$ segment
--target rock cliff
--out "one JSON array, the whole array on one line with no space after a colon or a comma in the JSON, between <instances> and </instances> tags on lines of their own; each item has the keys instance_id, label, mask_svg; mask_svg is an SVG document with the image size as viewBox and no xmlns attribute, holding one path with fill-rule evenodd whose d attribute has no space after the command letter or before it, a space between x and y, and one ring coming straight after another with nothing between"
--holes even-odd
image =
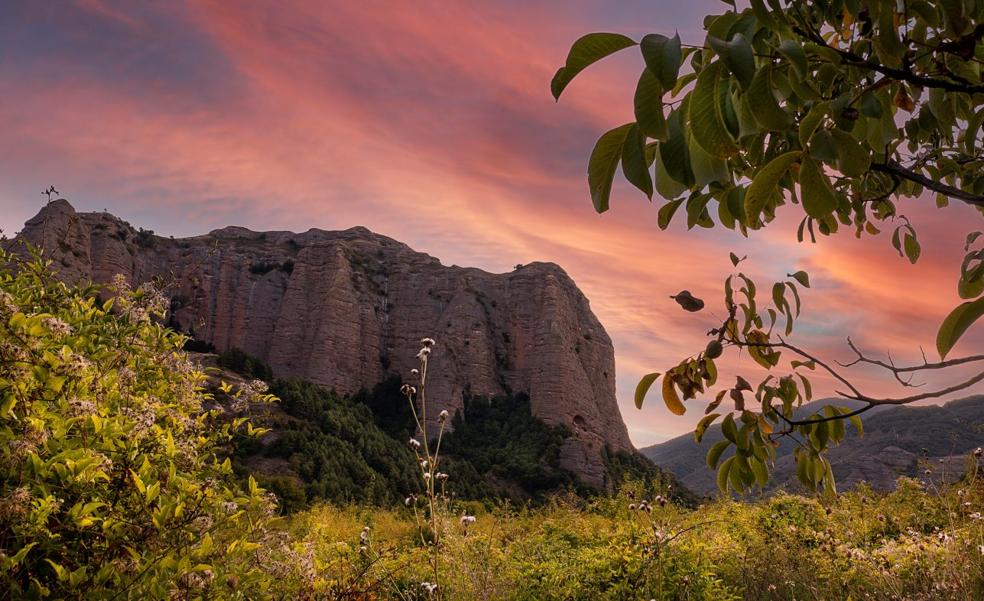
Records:
<instances>
[{"instance_id":1,"label":"rock cliff","mask_svg":"<svg viewBox=\"0 0 984 601\"><path fill-rule=\"evenodd\" d=\"M441 264L439 260L361 227L335 232L312 229L300 234L282 231L256 232L240 227L226 227L195 238L171 239L138 229L107 213L77 213L67 201L53 201L27 223L19 236L42 248L65 281L106 283L118 272L136 284L160 277L168 281L173 324L220 351L236 346L267 361L278 376L299 376L346 394L374 385L393 372L405 376L415 366L419 340L427 335L438 341L430 367L428 396L438 409L460 409L464 394L492 395L512 391L529 393L534 414L550 424L565 424L573 433L561 452L561 464L595 487L606 485L606 471L600 452L606 443L616 450L633 450L615 399L615 369L612 342L572 279L555 263L531 263L504 275Z\"/></svg>"}]
</instances>

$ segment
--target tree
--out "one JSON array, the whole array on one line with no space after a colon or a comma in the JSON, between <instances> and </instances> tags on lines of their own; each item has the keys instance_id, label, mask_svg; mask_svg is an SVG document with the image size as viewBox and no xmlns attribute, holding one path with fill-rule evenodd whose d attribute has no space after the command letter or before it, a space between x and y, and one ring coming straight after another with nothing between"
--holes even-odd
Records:
<instances>
[{"instance_id":1,"label":"tree","mask_svg":"<svg viewBox=\"0 0 984 601\"><path fill-rule=\"evenodd\" d=\"M752 0L749 7L705 17L706 38L701 46L682 44L679 35L646 34L639 42L617 33L593 33L578 39L550 84L555 99L582 69L615 52L638 46L644 65L634 93L635 120L601 135L589 159L588 182L595 210L606 212L616 170L651 200L654 194L666 200L658 211L658 226L664 230L683 206L689 228L725 227L749 236L771 225L779 206L804 213L797 232L800 243L850 227L858 237L879 235L882 229L892 228L891 243L899 254L915 264L921 251L915 227L897 208L898 197L933 198L941 209L953 200L984 210L984 156L981 151L981 126L984 121L984 1L868 0L792 1ZM726 439L709 450L706 463L717 470L719 488L741 490L768 482L776 441L786 435L802 440L796 454L799 479L811 489L834 492L834 478L824 450L843 438L847 419L862 433L860 414L876 406L905 404L958 392L984 380L984 372L948 387L892 399L863 394L836 366L787 341L800 311L799 290L810 286L808 273L797 272L774 284L764 302L751 278L739 271L726 278L724 296L727 319L710 333L707 348L665 372L645 375L635 393L637 406L660 376L663 400L673 413L684 414L686 402L717 383L716 358L728 348L744 350L766 370L779 371L781 358L789 373L768 375L755 386L740 376L735 385L719 392L694 431L696 441L721 414L714 411L728 395L736 409L725 414L721 425ZM916 372L984 362L984 355L946 359L956 341L984 312L984 253L977 232L968 235L957 289L964 301L945 318L936 337L940 360L905 367L867 356L848 339L857 362L881 366L905 386ZM856 411L830 404L813 416L795 417L794 408L811 397L811 370L825 371L841 384L840 397L865 403ZM698 301L682 293L675 298L687 310L699 310ZM730 255L736 270L743 259ZM734 453L722 461L723 454L733 445ZM744 393L754 396L754 409Z\"/></svg>"}]
</instances>

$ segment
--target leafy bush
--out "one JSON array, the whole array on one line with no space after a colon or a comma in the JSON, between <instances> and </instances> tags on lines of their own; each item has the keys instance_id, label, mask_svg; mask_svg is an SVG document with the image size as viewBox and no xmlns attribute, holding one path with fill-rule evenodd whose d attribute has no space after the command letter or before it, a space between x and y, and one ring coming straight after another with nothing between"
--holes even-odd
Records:
<instances>
[{"instance_id":1,"label":"leafy bush","mask_svg":"<svg viewBox=\"0 0 984 601\"><path fill-rule=\"evenodd\" d=\"M166 299L150 286L132 293L121 278L114 281L116 299L99 302L94 288L75 289L56 281L40 259L24 260L0 250L0 589L12 597L74 599L116 596L159 598L195 594L235 597L239 590L266 591L273 581L253 553L265 543L272 503L253 482L243 491L234 480L230 463L218 456L234 432L249 427L245 420L224 420L221 409L203 411L202 374L180 350L185 339L160 326L156 320L167 306Z\"/></svg>"}]
</instances>

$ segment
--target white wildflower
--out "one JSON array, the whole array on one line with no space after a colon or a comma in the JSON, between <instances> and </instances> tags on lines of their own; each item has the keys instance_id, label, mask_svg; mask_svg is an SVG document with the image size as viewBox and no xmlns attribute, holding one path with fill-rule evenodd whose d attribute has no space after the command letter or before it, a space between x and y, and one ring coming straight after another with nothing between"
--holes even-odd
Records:
<instances>
[{"instance_id":1,"label":"white wildflower","mask_svg":"<svg viewBox=\"0 0 984 601\"><path fill-rule=\"evenodd\" d=\"M426 359L428 355L429 355L431 351L428 347L424 347L422 348L421 348L416 356L419 359Z\"/></svg>"},{"instance_id":2,"label":"white wildflower","mask_svg":"<svg viewBox=\"0 0 984 601\"><path fill-rule=\"evenodd\" d=\"M420 342L425 346L423 347L430 347L436 344L434 339L428 337L424 337Z\"/></svg>"},{"instance_id":3,"label":"white wildflower","mask_svg":"<svg viewBox=\"0 0 984 601\"><path fill-rule=\"evenodd\" d=\"M56 317L47 317L42 320L43 325L56 337L62 337L70 335L72 332L72 328L64 321Z\"/></svg>"},{"instance_id":4,"label":"white wildflower","mask_svg":"<svg viewBox=\"0 0 984 601\"><path fill-rule=\"evenodd\" d=\"M408 443L410 447L414 449L418 449L421 447L421 443L417 440L415 438L411 438Z\"/></svg>"},{"instance_id":5,"label":"white wildflower","mask_svg":"<svg viewBox=\"0 0 984 601\"><path fill-rule=\"evenodd\" d=\"M466 526L476 523L476 517L471 515L462 515L460 518L460 523L465 526Z\"/></svg>"},{"instance_id":6,"label":"white wildflower","mask_svg":"<svg viewBox=\"0 0 984 601\"><path fill-rule=\"evenodd\" d=\"M439 414L439 419L442 423L443 422L447 420L449 416L449 414L448 410L442 410Z\"/></svg>"},{"instance_id":7,"label":"white wildflower","mask_svg":"<svg viewBox=\"0 0 984 601\"><path fill-rule=\"evenodd\" d=\"M410 374L415 377L419 375L419 370L415 368L413 369L411 369Z\"/></svg>"}]
</instances>

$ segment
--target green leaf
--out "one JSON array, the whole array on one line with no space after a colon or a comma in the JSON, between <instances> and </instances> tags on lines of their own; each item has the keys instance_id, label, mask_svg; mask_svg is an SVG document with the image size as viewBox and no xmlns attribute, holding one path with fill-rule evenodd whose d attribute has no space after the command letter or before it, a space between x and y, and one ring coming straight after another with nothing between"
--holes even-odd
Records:
<instances>
[{"instance_id":1,"label":"green leaf","mask_svg":"<svg viewBox=\"0 0 984 601\"><path fill-rule=\"evenodd\" d=\"M720 458L724 451L730 446L731 442L727 440L721 440L713 445L709 450L706 456L706 463L709 468L714 469L717 467Z\"/></svg>"},{"instance_id":2,"label":"green leaf","mask_svg":"<svg viewBox=\"0 0 984 601\"><path fill-rule=\"evenodd\" d=\"M639 382L635 390L634 398L637 409L641 409L646 395L653 382L662 375L658 372L654 372L645 375Z\"/></svg>"},{"instance_id":3,"label":"green leaf","mask_svg":"<svg viewBox=\"0 0 984 601\"><path fill-rule=\"evenodd\" d=\"M627 180L651 199L653 194L653 184L645 154L645 138L637 124L631 124L623 143L621 160L623 173Z\"/></svg>"},{"instance_id":4,"label":"green leaf","mask_svg":"<svg viewBox=\"0 0 984 601\"><path fill-rule=\"evenodd\" d=\"M687 189L694 184L694 177L691 166L688 138L681 121L684 112L683 107L671 112L667 119L668 131L668 139L660 145L659 155L662 160L668 174L673 180L682 185ZM687 105L686 99L683 105Z\"/></svg>"},{"instance_id":5,"label":"green leaf","mask_svg":"<svg viewBox=\"0 0 984 601\"><path fill-rule=\"evenodd\" d=\"M800 191L803 207L807 215L816 219L822 219L832 213L837 207L837 199L827 177L822 171L820 165L810 157L803 157L799 171Z\"/></svg>"},{"instance_id":6,"label":"green leaf","mask_svg":"<svg viewBox=\"0 0 984 601\"><path fill-rule=\"evenodd\" d=\"M809 73L807 57L801 45L796 41L788 38L781 43L778 50L789 63L800 79L805 79Z\"/></svg>"},{"instance_id":7,"label":"green leaf","mask_svg":"<svg viewBox=\"0 0 984 601\"><path fill-rule=\"evenodd\" d=\"M707 41L710 46L721 58L727 68L737 79L740 85L744 89L750 85L755 73L755 62L753 50L749 42L741 33L737 33L729 42L712 36L707 36Z\"/></svg>"},{"instance_id":8,"label":"green leaf","mask_svg":"<svg viewBox=\"0 0 984 601\"><path fill-rule=\"evenodd\" d=\"M684 201L684 199L678 199L667 203L659 209L657 217L657 226L662 230L666 230L673 216L677 210Z\"/></svg>"},{"instance_id":9,"label":"green leaf","mask_svg":"<svg viewBox=\"0 0 984 601\"><path fill-rule=\"evenodd\" d=\"M770 67L766 66L757 71L749 88L742 97L742 102L747 102L750 110L762 128L773 131L784 131L792 125L792 119L788 113L780 107L774 95Z\"/></svg>"},{"instance_id":10,"label":"green leaf","mask_svg":"<svg viewBox=\"0 0 984 601\"><path fill-rule=\"evenodd\" d=\"M647 67L655 76L665 90L670 90L675 86L682 60L682 56L680 39L678 33L672 38L657 34L650 34L643 37L640 43L641 52Z\"/></svg>"},{"instance_id":11,"label":"green leaf","mask_svg":"<svg viewBox=\"0 0 984 601\"><path fill-rule=\"evenodd\" d=\"M691 96L689 111L689 123L695 141L711 156L725 159L737 153L738 148L725 123L723 111L722 94L727 94L727 81L724 77L724 65L720 62L715 62L703 69L700 73Z\"/></svg>"},{"instance_id":12,"label":"green leaf","mask_svg":"<svg viewBox=\"0 0 984 601\"><path fill-rule=\"evenodd\" d=\"M905 233L903 245L906 256L912 264L916 263L921 253L921 246L916 237L909 233Z\"/></svg>"},{"instance_id":13,"label":"green leaf","mask_svg":"<svg viewBox=\"0 0 984 601\"><path fill-rule=\"evenodd\" d=\"M728 480L735 460L735 456L731 456L723 462L718 470L716 481L719 490L723 493L727 493Z\"/></svg>"},{"instance_id":14,"label":"green leaf","mask_svg":"<svg viewBox=\"0 0 984 601\"><path fill-rule=\"evenodd\" d=\"M777 193L778 184L789 169L801 156L801 151L790 151L773 159L756 173L752 182L747 190L744 204L746 219L746 225L753 226L757 221L760 215Z\"/></svg>"},{"instance_id":15,"label":"green leaf","mask_svg":"<svg viewBox=\"0 0 984 601\"><path fill-rule=\"evenodd\" d=\"M634 114L640 130L648 137L658 140L665 140L668 136L667 122L663 112L663 105L662 101L663 89L656 78L648 69L644 69L637 85L634 97Z\"/></svg>"},{"instance_id":16,"label":"green leaf","mask_svg":"<svg viewBox=\"0 0 984 601\"><path fill-rule=\"evenodd\" d=\"M636 45L636 42L624 35L615 33L592 33L584 36L575 41L570 50L565 65L557 71L551 82L551 91L555 99L559 99L560 95L577 74L589 65L618 51Z\"/></svg>"},{"instance_id":17,"label":"green leaf","mask_svg":"<svg viewBox=\"0 0 984 601\"><path fill-rule=\"evenodd\" d=\"M721 414L716 413L712 413L707 415L700 420L697 425L694 432L694 439L696 443L700 443L707 429Z\"/></svg>"},{"instance_id":18,"label":"green leaf","mask_svg":"<svg viewBox=\"0 0 984 601\"><path fill-rule=\"evenodd\" d=\"M614 175L620 160L624 143L629 131L635 124L629 123L608 131L599 138L590 156L588 170L588 178L591 195L595 210L599 213L607 211L609 207L609 202Z\"/></svg>"},{"instance_id":19,"label":"green leaf","mask_svg":"<svg viewBox=\"0 0 984 601\"><path fill-rule=\"evenodd\" d=\"M802 148L806 149L811 138L830 108L828 102L817 102L802 120L799 127L798 134L799 140Z\"/></svg>"},{"instance_id":20,"label":"green leaf","mask_svg":"<svg viewBox=\"0 0 984 601\"><path fill-rule=\"evenodd\" d=\"M943 321L937 335L937 348L941 358L944 359L949 352L968 328L984 314L984 298L972 301L964 302L953 310Z\"/></svg>"},{"instance_id":21,"label":"green leaf","mask_svg":"<svg viewBox=\"0 0 984 601\"><path fill-rule=\"evenodd\" d=\"M839 129L834 129L830 131L832 142L837 154L837 167L840 172L849 177L859 177L870 170L871 156L860 141L850 134Z\"/></svg>"},{"instance_id":22,"label":"green leaf","mask_svg":"<svg viewBox=\"0 0 984 601\"><path fill-rule=\"evenodd\" d=\"M696 186L703 187L713 182L728 183L731 179L726 160L724 159L712 156L703 150L700 144L688 144L690 155L690 162L694 177Z\"/></svg>"},{"instance_id":23,"label":"green leaf","mask_svg":"<svg viewBox=\"0 0 984 601\"><path fill-rule=\"evenodd\" d=\"M769 482L769 475L767 466L764 462L754 457L752 457L749 461L752 473L754 474L756 484L761 487L763 487Z\"/></svg>"},{"instance_id":24,"label":"green leaf","mask_svg":"<svg viewBox=\"0 0 984 601\"><path fill-rule=\"evenodd\" d=\"M738 443L738 435L736 426L733 415L729 413L724 419L722 423L722 433L726 439L736 444Z\"/></svg>"},{"instance_id":25,"label":"green leaf","mask_svg":"<svg viewBox=\"0 0 984 601\"><path fill-rule=\"evenodd\" d=\"M799 283L806 288L810 288L810 285L808 273L805 271L800 270L792 274L788 274L786 275L793 278Z\"/></svg>"}]
</instances>

